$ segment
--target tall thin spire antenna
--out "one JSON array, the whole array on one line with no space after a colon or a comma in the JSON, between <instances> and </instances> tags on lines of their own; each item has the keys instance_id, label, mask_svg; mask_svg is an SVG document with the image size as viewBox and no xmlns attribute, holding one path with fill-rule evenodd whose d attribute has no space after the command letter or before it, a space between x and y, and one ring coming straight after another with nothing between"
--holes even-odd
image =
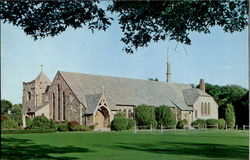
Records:
<instances>
[{"instance_id":1,"label":"tall thin spire antenna","mask_svg":"<svg viewBox=\"0 0 250 160\"><path fill-rule=\"evenodd\" d=\"M41 64L41 73L43 70L43 64Z\"/></svg>"},{"instance_id":2,"label":"tall thin spire antenna","mask_svg":"<svg viewBox=\"0 0 250 160\"><path fill-rule=\"evenodd\" d=\"M171 82L171 69L170 65L169 52L169 48L168 46L167 53L167 67L166 80L167 82Z\"/></svg>"}]
</instances>

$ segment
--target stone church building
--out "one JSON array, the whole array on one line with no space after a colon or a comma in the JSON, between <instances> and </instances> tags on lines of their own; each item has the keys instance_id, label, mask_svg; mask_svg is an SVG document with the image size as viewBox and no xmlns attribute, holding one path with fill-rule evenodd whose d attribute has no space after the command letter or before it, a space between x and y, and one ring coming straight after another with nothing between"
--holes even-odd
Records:
<instances>
[{"instance_id":1,"label":"stone church building","mask_svg":"<svg viewBox=\"0 0 250 160\"><path fill-rule=\"evenodd\" d=\"M117 112L123 112L128 117L134 118L134 108L141 104L145 104L154 107L161 105L165 105L171 108L178 120L187 119L190 123L200 118L205 119L218 119L218 106L214 99L205 92L205 84L203 80L200 81L199 88L194 88L188 84L181 84L170 82L170 72L168 69L167 78L167 82L154 81L133 79L103 76L86 74L69 72L58 71L52 81L47 77L43 71L32 82L23 82L23 103L25 116L34 117L39 115L43 115L56 121L76 121L83 125L89 126L94 125L96 130L105 129L109 129L112 120Z\"/></svg>"}]
</instances>

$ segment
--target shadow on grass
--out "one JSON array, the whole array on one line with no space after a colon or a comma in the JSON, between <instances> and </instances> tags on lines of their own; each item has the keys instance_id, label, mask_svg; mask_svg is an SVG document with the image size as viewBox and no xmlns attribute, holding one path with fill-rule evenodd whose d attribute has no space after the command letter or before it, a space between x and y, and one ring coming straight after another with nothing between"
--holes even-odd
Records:
<instances>
[{"instance_id":1,"label":"shadow on grass","mask_svg":"<svg viewBox=\"0 0 250 160\"><path fill-rule=\"evenodd\" d=\"M7 138L2 138L1 149L2 154L1 158L4 159L19 159L17 160L23 159L27 160L32 159L38 159L59 160L74 160L79 158L73 157L65 157L61 156L55 157L51 156L51 154L55 154L76 153L80 153L89 152L89 149L71 146L61 147L52 146L48 145L35 145L32 141L27 139Z\"/></svg>"},{"instance_id":2,"label":"shadow on grass","mask_svg":"<svg viewBox=\"0 0 250 160\"><path fill-rule=\"evenodd\" d=\"M197 156L201 158L209 158L213 159L217 158L236 159L248 159L248 147L246 146L228 145L216 144L198 143L172 142L161 142L163 143L157 145L155 144L136 144L120 143L116 146L114 147L136 151L141 151L150 152L158 154L174 155L189 156Z\"/></svg>"}]
</instances>

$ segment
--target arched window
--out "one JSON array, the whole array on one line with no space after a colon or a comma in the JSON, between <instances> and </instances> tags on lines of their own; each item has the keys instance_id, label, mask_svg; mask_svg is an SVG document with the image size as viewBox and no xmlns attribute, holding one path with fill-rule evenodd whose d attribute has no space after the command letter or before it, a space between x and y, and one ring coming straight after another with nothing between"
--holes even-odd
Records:
<instances>
[{"instance_id":1,"label":"arched window","mask_svg":"<svg viewBox=\"0 0 250 160\"><path fill-rule=\"evenodd\" d=\"M204 113L204 110L203 101L201 104L201 115L205 114Z\"/></svg>"},{"instance_id":2,"label":"arched window","mask_svg":"<svg viewBox=\"0 0 250 160\"><path fill-rule=\"evenodd\" d=\"M31 99L31 92L29 90L28 95L28 101L32 100Z\"/></svg>"},{"instance_id":3,"label":"arched window","mask_svg":"<svg viewBox=\"0 0 250 160\"><path fill-rule=\"evenodd\" d=\"M65 114L66 109L65 96L65 92L63 92L63 120L65 120L65 118L66 116L65 117L66 113Z\"/></svg>"},{"instance_id":4,"label":"arched window","mask_svg":"<svg viewBox=\"0 0 250 160\"><path fill-rule=\"evenodd\" d=\"M60 112L61 114L60 103L60 87L58 83L58 120L61 120L61 115Z\"/></svg>"},{"instance_id":5,"label":"arched window","mask_svg":"<svg viewBox=\"0 0 250 160\"><path fill-rule=\"evenodd\" d=\"M205 101L205 113L207 116L207 103Z\"/></svg>"},{"instance_id":6,"label":"arched window","mask_svg":"<svg viewBox=\"0 0 250 160\"><path fill-rule=\"evenodd\" d=\"M127 116L127 112L125 108L123 111L124 116L128 117Z\"/></svg>"},{"instance_id":7,"label":"arched window","mask_svg":"<svg viewBox=\"0 0 250 160\"><path fill-rule=\"evenodd\" d=\"M128 115L129 117L133 117L133 113L131 109L128 110Z\"/></svg>"},{"instance_id":8,"label":"arched window","mask_svg":"<svg viewBox=\"0 0 250 160\"><path fill-rule=\"evenodd\" d=\"M53 118L55 121L55 94L53 92L52 96L52 100L53 114Z\"/></svg>"},{"instance_id":9,"label":"arched window","mask_svg":"<svg viewBox=\"0 0 250 160\"><path fill-rule=\"evenodd\" d=\"M208 115L210 115L210 103L208 101Z\"/></svg>"}]
</instances>

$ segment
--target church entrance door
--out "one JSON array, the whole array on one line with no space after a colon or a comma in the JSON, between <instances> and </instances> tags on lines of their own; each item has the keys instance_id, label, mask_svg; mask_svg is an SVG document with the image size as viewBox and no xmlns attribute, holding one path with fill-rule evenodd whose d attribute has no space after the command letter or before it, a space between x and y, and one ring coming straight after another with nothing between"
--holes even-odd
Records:
<instances>
[{"instance_id":1,"label":"church entrance door","mask_svg":"<svg viewBox=\"0 0 250 160\"><path fill-rule=\"evenodd\" d=\"M105 129L110 128L110 116L108 111L105 107L101 106L96 112L95 117L95 130L107 130Z\"/></svg>"}]
</instances>

